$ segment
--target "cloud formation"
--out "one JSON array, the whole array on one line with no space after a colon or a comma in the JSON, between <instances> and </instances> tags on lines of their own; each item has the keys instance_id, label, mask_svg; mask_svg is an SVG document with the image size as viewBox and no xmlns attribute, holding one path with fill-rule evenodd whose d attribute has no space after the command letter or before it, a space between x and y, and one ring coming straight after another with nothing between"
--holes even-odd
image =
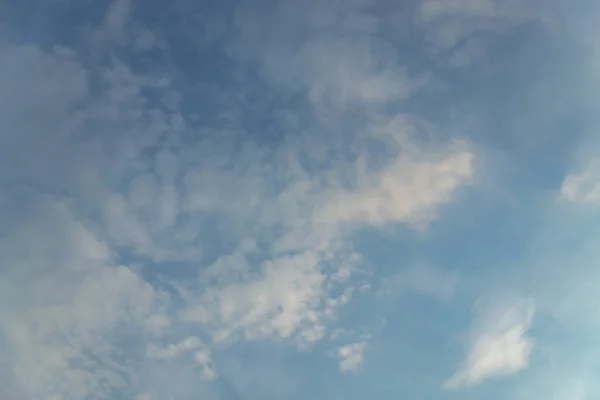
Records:
<instances>
[{"instance_id":1,"label":"cloud formation","mask_svg":"<svg viewBox=\"0 0 600 400\"><path fill-rule=\"evenodd\" d=\"M535 324L581 306L581 295L549 300L544 296L565 274L557 267L538 272L540 240L538 222L557 212L556 192L573 205L598 203L598 160L579 170L570 167L577 146L549 128L585 126L588 106L560 87L585 88L588 83L557 75L588 77L596 68L574 66L598 51L596 42L572 27L585 18L526 0L423 0L393 3L378 0L225 2L216 6L179 0L160 6L135 0L118 0L97 3L53 2L36 7L8 6L6 22L0 25L0 387L13 399L216 399L339 398L380 396L384 379L398 383L391 396L439 397L450 339L463 329L463 313L492 286L516 286L535 300L501 299L477 310L465 360L443 386L454 390L524 370L544 355L551 341L533 329ZM594 290L596 277L583 267L584 255L568 278L570 291ZM545 132L532 141L543 147L533 152L515 139L525 131ZM575 392L591 396L596 389L569 383ZM570 260L565 249L556 244L552 258ZM543 93L556 93L556 102L535 103ZM354 386L351 371L366 377L360 389ZM553 66L555 58L566 60L564 70ZM565 216L572 232L580 225ZM560 331L565 322L548 324Z\"/></svg>"},{"instance_id":2,"label":"cloud formation","mask_svg":"<svg viewBox=\"0 0 600 400\"><path fill-rule=\"evenodd\" d=\"M206 127L193 122L190 116L160 105L164 98L181 97L172 76L140 73L116 53L119 48L161 53L150 45L139 45L145 28L135 20L136 5L120 0L110 5L89 44L113 53L108 61L89 65L81 49L4 43L2 48L3 92L2 112L4 128L18 133L3 136L4 149L13 156L4 160L3 177L7 206L19 208L13 217L15 229L3 247L8 249L1 286L30 289L3 291L3 297L13 306L3 311L4 351L10 347L15 379L23 384L33 375L37 383L24 389L34 397L101 398L141 380L136 365L125 365L121 359L181 360L201 367L200 375L213 380L219 372L212 359L211 347L242 340L291 339L303 348L324 338L341 308L351 301L356 288L350 277L360 268L361 258L352 248L345 222L360 222L368 224L431 222L437 206L449 202L455 189L473 173L469 149L446 155L414 147L409 156L399 150L379 168L359 163L360 152L330 165L308 165L300 159L336 145L315 135L322 126L317 124L308 144L296 147L286 133L282 145L249 144L237 151L224 135L211 136ZM365 105L405 98L409 92L406 74L364 56L373 50L373 43L322 38L307 45L296 62L311 113L328 106L339 110L346 104ZM361 344L341 349L343 371L360 365ZM170 275L172 269L205 265L185 281ZM344 168L360 165L360 180ZM198 330L203 337L180 335L187 329ZM116 344L135 339L137 343L126 350ZM361 140L382 140L367 131ZM279 78L292 84L292 75Z\"/></svg>"},{"instance_id":3,"label":"cloud formation","mask_svg":"<svg viewBox=\"0 0 600 400\"><path fill-rule=\"evenodd\" d=\"M526 368L534 343L527 335L532 322L534 311L534 306L532 300L517 300L506 304L497 304L479 311L474 329L473 338L466 359L456 372L445 382L444 387L448 389L453 389L478 383L485 379L495 376L503 376L512 374Z\"/></svg>"},{"instance_id":4,"label":"cloud formation","mask_svg":"<svg viewBox=\"0 0 600 400\"><path fill-rule=\"evenodd\" d=\"M568 175L564 180L561 187L561 197L568 201L589 204L595 204L600 202L600 160L594 158L584 169L583 171L571 174Z\"/></svg>"},{"instance_id":5,"label":"cloud formation","mask_svg":"<svg viewBox=\"0 0 600 400\"><path fill-rule=\"evenodd\" d=\"M363 360L363 354L365 350L366 346L366 342L356 342L339 348L338 352L340 359L340 371L346 371L353 370L357 368L362 364Z\"/></svg>"}]
</instances>

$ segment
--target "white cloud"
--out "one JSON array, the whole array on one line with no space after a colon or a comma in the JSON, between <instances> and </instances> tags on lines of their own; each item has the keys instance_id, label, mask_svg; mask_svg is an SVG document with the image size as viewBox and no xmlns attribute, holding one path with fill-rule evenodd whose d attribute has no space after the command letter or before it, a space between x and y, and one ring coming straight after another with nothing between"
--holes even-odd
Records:
<instances>
[{"instance_id":1,"label":"white cloud","mask_svg":"<svg viewBox=\"0 0 600 400\"><path fill-rule=\"evenodd\" d=\"M165 347L159 347L153 344L149 344L146 349L146 356L153 358L171 358L178 357L181 353L196 349L202 346L202 341L197 337L191 336L179 342L174 344L170 344Z\"/></svg>"},{"instance_id":2,"label":"white cloud","mask_svg":"<svg viewBox=\"0 0 600 400\"><path fill-rule=\"evenodd\" d=\"M356 342L342 347L338 349L338 355L340 359L340 370L345 372L357 369L361 365L363 361L363 356L366 346L366 342Z\"/></svg>"},{"instance_id":3,"label":"white cloud","mask_svg":"<svg viewBox=\"0 0 600 400\"><path fill-rule=\"evenodd\" d=\"M197 363L202 366L202 378L208 381L211 381L217 378L217 373L214 366L211 356L211 352L206 348L204 348L199 350L194 353L194 358Z\"/></svg>"},{"instance_id":4,"label":"white cloud","mask_svg":"<svg viewBox=\"0 0 600 400\"><path fill-rule=\"evenodd\" d=\"M526 336L531 324L534 312L534 306L532 300L518 300L507 302L501 302L481 308L474 328L473 338L466 359L456 372L445 382L444 387L448 389L455 389L476 384L486 379L496 376L506 376L517 372L527 367L529 358L534 345L533 340Z\"/></svg>"},{"instance_id":5,"label":"white cloud","mask_svg":"<svg viewBox=\"0 0 600 400\"><path fill-rule=\"evenodd\" d=\"M263 266L261 274L244 281L230 282L221 287L210 288L197 300L200 304L189 309L184 312L185 319L215 326L215 340L227 340L230 336L239 332L248 339L262 338L272 336L289 337L306 324L310 330L319 320L318 310L321 302L326 294L324 286L326 276L320 269L320 259L316 252L307 252L302 254L267 261Z\"/></svg>"},{"instance_id":6,"label":"white cloud","mask_svg":"<svg viewBox=\"0 0 600 400\"><path fill-rule=\"evenodd\" d=\"M190 336L177 343L171 343L164 347L160 347L150 343L146 348L146 356L150 358L161 359L173 359L189 353L193 356L193 360L202 368L202 378L208 380L214 380L217 376L212 358L210 349L204 344L200 338L194 336Z\"/></svg>"},{"instance_id":7,"label":"white cloud","mask_svg":"<svg viewBox=\"0 0 600 400\"><path fill-rule=\"evenodd\" d=\"M401 153L393 164L368 179L354 192L342 191L331 199L316 216L319 221L352 221L381 225L388 223L407 223L417 225L430 222L434 218L437 207L450 201L455 189L473 175L473 154L465 151L446 156L439 162L412 160Z\"/></svg>"},{"instance_id":8,"label":"white cloud","mask_svg":"<svg viewBox=\"0 0 600 400\"><path fill-rule=\"evenodd\" d=\"M579 203L588 204L600 204L600 159L593 159L581 172L568 175L564 180L561 186L561 197L566 200Z\"/></svg>"}]
</instances>

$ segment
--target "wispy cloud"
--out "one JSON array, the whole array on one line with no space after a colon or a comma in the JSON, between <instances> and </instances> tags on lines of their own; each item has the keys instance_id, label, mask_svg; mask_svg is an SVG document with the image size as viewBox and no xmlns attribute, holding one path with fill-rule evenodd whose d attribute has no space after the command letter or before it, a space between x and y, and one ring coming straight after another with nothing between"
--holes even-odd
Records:
<instances>
[{"instance_id":1,"label":"wispy cloud","mask_svg":"<svg viewBox=\"0 0 600 400\"><path fill-rule=\"evenodd\" d=\"M348 371L353 370L357 368L362 364L363 360L363 356L366 346L366 342L356 342L342 347L338 349L338 354L340 358L340 371Z\"/></svg>"},{"instance_id":2,"label":"wispy cloud","mask_svg":"<svg viewBox=\"0 0 600 400\"><path fill-rule=\"evenodd\" d=\"M568 175L564 180L561 187L561 197L568 201L589 204L593 204L600 203L600 160L594 159L581 171Z\"/></svg>"},{"instance_id":3,"label":"wispy cloud","mask_svg":"<svg viewBox=\"0 0 600 400\"><path fill-rule=\"evenodd\" d=\"M395 162L380 173L372 177L364 177L360 187L355 191L336 194L331 202L326 205L317 218L325 220L332 219L343 221L366 222L375 225L381 225L387 223L407 222L417 224L423 222L427 223L435 217L435 209L440 205L449 201L457 187L473 175L473 154L467 151L454 153L438 162L417 161L412 163L408 156L400 154Z\"/></svg>"},{"instance_id":4,"label":"wispy cloud","mask_svg":"<svg viewBox=\"0 0 600 400\"><path fill-rule=\"evenodd\" d=\"M495 376L503 376L515 373L527 367L529 358L533 347L533 340L527 336L527 332L530 328L534 312L534 306L532 300L517 300L507 303L502 302L491 307L485 307L479 311L474 328L473 337L466 359L456 372L445 382L444 387L448 389L456 389L462 386L469 386Z\"/></svg>"}]
</instances>

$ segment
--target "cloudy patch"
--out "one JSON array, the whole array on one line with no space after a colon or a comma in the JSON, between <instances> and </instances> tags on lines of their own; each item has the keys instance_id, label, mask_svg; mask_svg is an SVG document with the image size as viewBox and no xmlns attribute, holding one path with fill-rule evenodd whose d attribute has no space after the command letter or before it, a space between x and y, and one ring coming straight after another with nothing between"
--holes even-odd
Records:
<instances>
[{"instance_id":1,"label":"cloudy patch","mask_svg":"<svg viewBox=\"0 0 600 400\"><path fill-rule=\"evenodd\" d=\"M338 349L338 354L340 358L340 370L344 372L354 370L358 368L363 362L363 355L367 344L364 342L357 342L342 347Z\"/></svg>"},{"instance_id":2,"label":"cloudy patch","mask_svg":"<svg viewBox=\"0 0 600 400\"><path fill-rule=\"evenodd\" d=\"M593 205L600 202L600 160L594 158L582 171L570 174L565 178L561 186L561 197L567 201Z\"/></svg>"},{"instance_id":3,"label":"cloudy patch","mask_svg":"<svg viewBox=\"0 0 600 400\"><path fill-rule=\"evenodd\" d=\"M527 336L527 332L530 328L534 312L534 306L531 300L518 300L505 304L495 304L489 308L483 307L479 312L475 324L473 338L466 359L456 372L445 382L444 387L450 389L454 389L475 384L492 377L510 375L526 368L534 345L533 340Z\"/></svg>"}]
</instances>

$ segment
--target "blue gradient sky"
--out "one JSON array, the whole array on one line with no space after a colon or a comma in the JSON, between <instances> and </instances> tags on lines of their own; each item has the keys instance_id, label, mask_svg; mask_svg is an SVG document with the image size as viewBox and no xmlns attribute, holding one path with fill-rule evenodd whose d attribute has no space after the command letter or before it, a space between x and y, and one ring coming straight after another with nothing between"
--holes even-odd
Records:
<instances>
[{"instance_id":1,"label":"blue gradient sky","mask_svg":"<svg viewBox=\"0 0 600 400\"><path fill-rule=\"evenodd\" d=\"M0 399L94 400L99 399L173 400L384 399L592 400L600 398L600 245L600 27L600 5L590 0L410 0L104 1L42 0L0 3Z\"/></svg>"}]
</instances>

